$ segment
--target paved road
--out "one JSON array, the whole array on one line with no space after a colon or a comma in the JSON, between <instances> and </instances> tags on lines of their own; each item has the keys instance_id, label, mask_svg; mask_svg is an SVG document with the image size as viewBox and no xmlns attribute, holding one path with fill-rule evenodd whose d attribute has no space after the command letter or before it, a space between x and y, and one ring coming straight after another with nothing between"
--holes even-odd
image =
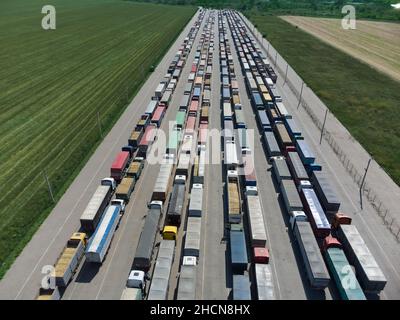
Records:
<instances>
[{"instance_id":1,"label":"paved road","mask_svg":"<svg viewBox=\"0 0 400 320\"><path fill-rule=\"evenodd\" d=\"M131 131L146 107L159 81L163 78L170 63L193 24L197 18L197 12L172 46L120 118L68 189L64 195L17 259L0 283L0 299L33 299L37 294L42 277L41 270L43 266L53 264L62 250L67 240L73 232L79 229L79 218L102 178L109 175L109 168L116 154L125 143ZM156 177L157 170L150 170L147 165L135 190L142 190L140 198L135 192L113 241L105 264L98 270L84 266L66 292L66 298L119 298L130 267L143 221L142 216L147 213L146 202L150 197L150 193ZM173 109L180 99L179 92L183 88L178 88L178 92L174 96L172 103L172 108L169 108L163 124L174 117ZM197 41L192 48L192 52L196 49Z\"/></svg>"},{"instance_id":2,"label":"paved road","mask_svg":"<svg viewBox=\"0 0 400 320\"><path fill-rule=\"evenodd\" d=\"M331 148L326 142L321 145L319 143L320 132L305 111L301 109L297 109L298 100L287 84L284 84L285 74L278 74L278 81L277 86L281 93L285 105L292 114L307 141L315 152L317 158L316 162L321 164L324 171L328 173L334 186L337 190L339 196L342 201L341 207L341 211L345 212L353 218L353 223L355 224L373 255L382 269L386 277L388 282L384 290L381 294L381 299L400 299L400 256L399 252L400 246L393 236L382 223L382 221L368 201L364 200L363 210L360 208L358 188L341 163Z\"/></svg>"},{"instance_id":3,"label":"paved road","mask_svg":"<svg viewBox=\"0 0 400 320\"><path fill-rule=\"evenodd\" d=\"M204 192L205 196L204 207L205 216L202 222L202 245L200 253L200 258L197 283L197 294L199 299L217 299L226 300L232 287L229 274L229 269L226 264L226 252L227 246L224 240L224 217L223 172L223 167L221 161L220 163L208 165L206 169L206 182ZM213 63L212 84L212 94L210 112L210 120L209 129L221 131L221 112L220 108L221 86L220 75L218 17L213 28L215 34ZM221 151L220 146L214 146L210 144L207 149L210 150L209 159L213 159L212 150L216 150Z\"/></svg>"}]
</instances>

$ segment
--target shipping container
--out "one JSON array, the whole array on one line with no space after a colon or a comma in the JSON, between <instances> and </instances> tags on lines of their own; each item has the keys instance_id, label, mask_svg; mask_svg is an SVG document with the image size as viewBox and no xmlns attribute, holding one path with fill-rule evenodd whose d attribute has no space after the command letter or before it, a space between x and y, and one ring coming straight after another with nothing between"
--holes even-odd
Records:
<instances>
[{"instance_id":1,"label":"shipping container","mask_svg":"<svg viewBox=\"0 0 400 320\"><path fill-rule=\"evenodd\" d=\"M265 111L266 110L258 110L257 113L257 122L260 130L263 131L272 131L271 124Z\"/></svg>"},{"instance_id":2,"label":"shipping container","mask_svg":"<svg viewBox=\"0 0 400 320\"><path fill-rule=\"evenodd\" d=\"M141 140L140 141L138 148L139 148L137 155L137 156L141 157L146 158L147 154L148 151L155 138L156 134L156 126L152 125L150 125L146 127L144 134Z\"/></svg>"},{"instance_id":3,"label":"shipping container","mask_svg":"<svg viewBox=\"0 0 400 320\"><path fill-rule=\"evenodd\" d=\"M282 102L275 102L276 108L279 114L282 119L288 119L292 118L292 116L287 110L285 106Z\"/></svg>"},{"instance_id":4,"label":"shipping container","mask_svg":"<svg viewBox=\"0 0 400 320\"><path fill-rule=\"evenodd\" d=\"M329 283L330 279L328 271L326 267L320 251L319 247L315 238L309 222L301 221L296 221L294 231L295 236L298 243L305 267L306 273L312 287L318 289L323 289L327 287Z\"/></svg>"},{"instance_id":5,"label":"shipping container","mask_svg":"<svg viewBox=\"0 0 400 320\"><path fill-rule=\"evenodd\" d=\"M186 134L183 139L183 141L181 149L181 153L184 153L191 154L193 150L194 146L193 139L193 135L189 134Z\"/></svg>"},{"instance_id":6,"label":"shipping container","mask_svg":"<svg viewBox=\"0 0 400 320\"><path fill-rule=\"evenodd\" d=\"M276 180L279 186L281 182L283 180L291 180L292 178L291 174L287 165L286 161L284 157L275 157L271 159Z\"/></svg>"},{"instance_id":7,"label":"shipping container","mask_svg":"<svg viewBox=\"0 0 400 320\"><path fill-rule=\"evenodd\" d=\"M197 267L195 266L189 266L183 265L180 270L179 281L178 287L177 300L195 300L196 296L197 269Z\"/></svg>"},{"instance_id":8,"label":"shipping container","mask_svg":"<svg viewBox=\"0 0 400 320\"><path fill-rule=\"evenodd\" d=\"M190 195L190 199L188 212L188 216L191 217L200 217L202 216L202 212L203 192L203 188L202 184L193 184Z\"/></svg>"},{"instance_id":9,"label":"shipping container","mask_svg":"<svg viewBox=\"0 0 400 320\"><path fill-rule=\"evenodd\" d=\"M325 255L328 267L333 277L333 279L339 292L340 296L343 300L367 300L361 288L349 263L342 249L338 248L329 248L325 251ZM351 283L353 285L343 285L343 284Z\"/></svg>"},{"instance_id":10,"label":"shipping container","mask_svg":"<svg viewBox=\"0 0 400 320\"><path fill-rule=\"evenodd\" d=\"M199 257L200 253L201 226L201 217L188 217L187 222L186 232L183 252L183 256L188 256Z\"/></svg>"},{"instance_id":11,"label":"shipping container","mask_svg":"<svg viewBox=\"0 0 400 320\"><path fill-rule=\"evenodd\" d=\"M292 211L302 211L303 209L303 205L296 187L294 181L292 180L281 180L280 187L281 194L286 208L288 213Z\"/></svg>"},{"instance_id":12,"label":"shipping container","mask_svg":"<svg viewBox=\"0 0 400 320\"><path fill-rule=\"evenodd\" d=\"M249 223L249 227L251 246L254 247L265 247L267 238L266 233L264 222L263 214L259 197L258 195L252 196L254 195L247 195L247 204Z\"/></svg>"},{"instance_id":13,"label":"shipping container","mask_svg":"<svg viewBox=\"0 0 400 320\"><path fill-rule=\"evenodd\" d=\"M118 182L120 182L123 177L125 173L125 170L128 164L129 164L130 156L129 152L123 151L122 151L118 153L111 166L111 177L113 178Z\"/></svg>"},{"instance_id":14,"label":"shipping container","mask_svg":"<svg viewBox=\"0 0 400 320\"><path fill-rule=\"evenodd\" d=\"M248 266L248 262L247 251L246 246L245 235L243 231L234 231L230 230L230 244L231 262L232 270L234 274L239 274L247 270Z\"/></svg>"},{"instance_id":15,"label":"shipping container","mask_svg":"<svg viewBox=\"0 0 400 320\"><path fill-rule=\"evenodd\" d=\"M141 139L143 135L144 131L144 129L140 131L132 131L132 132L128 140L129 145L135 148L135 150L138 146L139 142Z\"/></svg>"},{"instance_id":16,"label":"shipping container","mask_svg":"<svg viewBox=\"0 0 400 320\"><path fill-rule=\"evenodd\" d=\"M224 120L232 120L232 113L231 104L229 103L223 103L223 114Z\"/></svg>"},{"instance_id":17,"label":"shipping container","mask_svg":"<svg viewBox=\"0 0 400 320\"><path fill-rule=\"evenodd\" d=\"M257 300L276 300L275 290L272 275L271 267L267 264L261 264L255 263L255 274L257 293Z\"/></svg>"},{"instance_id":18,"label":"shipping container","mask_svg":"<svg viewBox=\"0 0 400 320\"><path fill-rule=\"evenodd\" d=\"M167 300L168 293L169 287L169 281L171 270L172 265L174 258L175 240L161 240L156 262L150 286L148 295L147 300Z\"/></svg>"},{"instance_id":19,"label":"shipping container","mask_svg":"<svg viewBox=\"0 0 400 320\"><path fill-rule=\"evenodd\" d=\"M233 300L251 300L250 282L247 274L245 275L233 275L233 285L232 292L233 292L232 296Z\"/></svg>"},{"instance_id":20,"label":"shipping container","mask_svg":"<svg viewBox=\"0 0 400 320\"><path fill-rule=\"evenodd\" d=\"M235 111L235 116L236 124L236 128L247 128L245 119L244 115L244 111L240 109L236 110Z\"/></svg>"},{"instance_id":21,"label":"shipping container","mask_svg":"<svg viewBox=\"0 0 400 320\"><path fill-rule=\"evenodd\" d=\"M170 188L173 171L174 166L173 161L166 161L160 165L160 170L157 177L153 191L151 200L160 201L165 201Z\"/></svg>"},{"instance_id":22,"label":"shipping container","mask_svg":"<svg viewBox=\"0 0 400 320\"><path fill-rule=\"evenodd\" d=\"M332 184L329 178L325 173L314 171L312 174L312 178L311 180L315 191L325 212L328 214L333 215L339 211L340 205L340 201L338 198L337 193Z\"/></svg>"},{"instance_id":23,"label":"shipping container","mask_svg":"<svg viewBox=\"0 0 400 320\"><path fill-rule=\"evenodd\" d=\"M200 121L202 123L208 123L209 115L209 108L208 106L204 106L201 108L201 112Z\"/></svg>"},{"instance_id":24,"label":"shipping container","mask_svg":"<svg viewBox=\"0 0 400 320\"><path fill-rule=\"evenodd\" d=\"M107 185L99 185L82 214L80 220L82 230L86 232L91 233L95 230L101 217L111 198L113 189Z\"/></svg>"},{"instance_id":25,"label":"shipping container","mask_svg":"<svg viewBox=\"0 0 400 320\"><path fill-rule=\"evenodd\" d=\"M199 101L196 100L192 100L190 104L189 111L189 115L195 116L195 117L197 116L197 112L199 107Z\"/></svg>"},{"instance_id":26,"label":"shipping container","mask_svg":"<svg viewBox=\"0 0 400 320\"><path fill-rule=\"evenodd\" d=\"M189 82L187 83L186 83L184 91L184 95L187 96L188 96L192 93L193 83L194 82Z\"/></svg>"},{"instance_id":27,"label":"shipping container","mask_svg":"<svg viewBox=\"0 0 400 320\"><path fill-rule=\"evenodd\" d=\"M179 110L181 110L185 112L188 108L189 101L190 95L186 95L186 94L182 96L179 107Z\"/></svg>"},{"instance_id":28,"label":"shipping container","mask_svg":"<svg viewBox=\"0 0 400 320\"><path fill-rule=\"evenodd\" d=\"M277 141L273 132L271 131L267 131L263 133L263 137L264 147L268 157L269 158L277 156L281 156L281 152Z\"/></svg>"},{"instance_id":29,"label":"shipping container","mask_svg":"<svg viewBox=\"0 0 400 320\"><path fill-rule=\"evenodd\" d=\"M240 188L238 175L237 171L228 170L227 177L227 184L226 182L228 201L228 207L229 223L241 223L241 207Z\"/></svg>"},{"instance_id":30,"label":"shipping container","mask_svg":"<svg viewBox=\"0 0 400 320\"><path fill-rule=\"evenodd\" d=\"M153 100L151 101L150 101L146 109L145 114L150 115L148 116L152 116L154 112L158 105L158 101L157 100Z\"/></svg>"},{"instance_id":31,"label":"shipping container","mask_svg":"<svg viewBox=\"0 0 400 320\"><path fill-rule=\"evenodd\" d=\"M361 286L365 292L374 293L378 294L383 290L387 282L387 281L381 269L357 229L354 225L341 225L338 230L338 236L341 241L345 253L349 261L355 268L357 277Z\"/></svg>"},{"instance_id":32,"label":"shipping container","mask_svg":"<svg viewBox=\"0 0 400 320\"><path fill-rule=\"evenodd\" d=\"M155 111L151 120L151 123L155 124L158 127L162 126L161 125L161 123L165 114L166 108L162 106L158 106Z\"/></svg>"},{"instance_id":33,"label":"shipping container","mask_svg":"<svg viewBox=\"0 0 400 320\"><path fill-rule=\"evenodd\" d=\"M301 180L309 180L309 177L303 164L297 152L288 152L287 155L287 161L293 177L296 183L299 184Z\"/></svg>"},{"instance_id":34,"label":"shipping container","mask_svg":"<svg viewBox=\"0 0 400 320\"><path fill-rule=\"evenodd\" d=\"M275 127L277 136L277 139L280 144L283 150L286 146L293 146L293 143L288 133L284 124L282 123L275 123Z\"/></svg>"},{"instance_id":35,"label":"shipping container","mask_svg":"<svg viewBox=\"0 0 400 320\"><path fill-rule=\"evenodd\" d=\"M151 261L155 239L158 232L159 226L159 222L161 215L161 206L159 207L154 206L149 209L146 216L145 221L139 240L136 250L132 267L133 269L142 270L146 272L150 269Z\"/></svg>"},{"instance_id":36,"label":"shipping container","mask_svg":"<svg viewBox=\"0 0 400 320\"><path fill-rule=\"evenodd\" d=\"M192 156L188 153L184 153L180 152L178 162L176 170L176 174L180 175L184 175L188 176L189 172L191 157Z\"/></svg>"},{"instance_id":37,"label":"shipping container","mask_svg":"<svg viewBox=\"0 0 400 320\"><path fill-rule=\"evenodd\" d=\"M300 194L303 201L304 210L308 217L310 221L314 231L316 237L323 238L329 235L331 231L331 227L329 222L323 210L313 189L302 189Z\"/></svg>"},{"instance_id":38,"label":"shipping container","mask_svg":"<svg viewBox=\"0 0 400 320\"><path fill-rule=\"evenodd\" d=\"M228 170L235 170L239 164L238 160L237 151L237 147L235 143L231 141L227 141L225 144L224 153L224 163Z\"/></svg>"},{"instance_id":39,"label":"shipping container","mask_svg":"<svg viewBox=\"0 0 400 320\"><path fill-rule=\"evenodd\" d=\"M259 95L258 91L252 91L251 94L251 99L253 107L256 110L263 109L265 108L260 94Z\"/></svg>"},{"instance_id":40,"label":"shipping container","mask_svg":"<svg viewBox=\"0 0 400 320\"><path fill-rule=\"evenodd\" d=\"M181 217L183 212L183 208L185 197L185 184L175 183L173 186L173 188L169 203L167 215L167 223L171 225L179 226L181 222Z\"/></svg>"},{"instance_id":41,"label":"shipping container","mask_svg":"<svg viewBox=\"0 0 400 320\"><path fill-rule=\"evenodd\" d=\"M166 83L162 82L160 82L155 91L155 96L159 99L161 99L162 95L163 95L166 88Z\"/></svg>"}]
</instances>

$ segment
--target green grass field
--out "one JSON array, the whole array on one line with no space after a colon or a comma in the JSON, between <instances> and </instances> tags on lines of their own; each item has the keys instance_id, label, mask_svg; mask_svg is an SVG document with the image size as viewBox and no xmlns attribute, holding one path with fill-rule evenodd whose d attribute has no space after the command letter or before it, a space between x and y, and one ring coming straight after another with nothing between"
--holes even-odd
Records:
<instances>
[{"instance_id":1,"label":"green grass field","mask_svg":"<svg viewBox=\"0 0 400 320\"><path fill-rule=\"evenodd\" d=\"M97 119L99 112L104 135L109 130L124 110L128 102L148 77L150 66L159 61L195 12L195 7L183 7L142 4L116 0L54 0L50 3L55 6L57 15L57 30L44 31L41 27L41 8L49 1L29 0L6 0L0 2L0 201L0 278L2 276L51 210L53 206L42 171L46 170L55 194L56 200L60 198L101 140Z\"/></svg>"},{"instance_id":2,"label":"green grass field","mask_svg":"<svg viewBox=\"0 0 400 320\"><path fill-rule=\"evenodd\" d=\"M280 53L329 108L359 142L372 154L374 158L391 176L396 183L400 185L400 87L400 83L379 72L367 65L323 42L277 17L268 15L251 15L250 19Z\"/></svg>"}]
</instances>

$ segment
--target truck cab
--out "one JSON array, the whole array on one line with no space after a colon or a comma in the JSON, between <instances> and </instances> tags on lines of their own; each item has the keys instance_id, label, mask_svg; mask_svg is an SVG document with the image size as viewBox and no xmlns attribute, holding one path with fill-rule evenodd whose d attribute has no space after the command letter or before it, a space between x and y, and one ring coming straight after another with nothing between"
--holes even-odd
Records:
<instances>
[{"instance_id":1,"label":"truck cab","mask_svg":"<svg viewBox=\"0 0 400 320\"><path fill-rule=\"evenodd\" d=\"M162 212L163 202L161 201L154 201L156 200L152 201L148 204L148 208L151 209L158 209L161 211L161 215L163 211Z\"/></svg>"},{"instance_id":2,"label":"truck cab","mask_svg":"<svg viewBox=\"0 0 400 320\"><path fill-rule=\"evenodd\" d=\"M134 148L132 146L128 145L124 146L123 146L121 150L124 151L125 151L129 152L129 156L130 158L132 157L134 152Z\"/></svg>"},{"instance_id":3,"label":"truck cab","mask_svg":"<svg viewBox=\"0 0 400 320\"><path fill-rule=\"evenodd\" d=\"M350 225L352 221L352 218L342 213L338 212L339 213L336 213L333 219L332 226L332 228L336 229L340 227L339 226L343 224L344 225Z\"/></svg>"},{"instance_id":4,"label":"truck cab","mask_svg":"<svg viewBox=\"0 0 400 320\"><path fill-rule=\"evenodd\" d=\"M174 184L185 184L186 182L186 176L184 175L176 175L174 180Z\"/></svg>"},{"instance_id":5,"label":"truck cab","mask_svg":"<svg viewBox=\"0 0 400 320\"><path fill-rule=\"evenodd\" d=\"M145 290L145 282L146 276L144 271L138 270L131 270L130 275L129 273L128 279L126 285L126 287L131 288L137 288L142 290L143 293Z\"/></svg>"},{"instance_id":6,"label":"truck cab","mask_svg":"<svg viewBox=\"0 0 400 320\"><path fill-rule=\"evenodd\" d=\"M311 182L307 180L301 180L299 183L298 187L298 191L300 194L301 190L305 189L309 189L313 188Z\"/></svg>"},{"instance_id":7,"label":"truck cab","mask_svg":"<svg viewBox=\"0 0 400 320\"><path fill-rule=\"evenodd\" d=\"M246 186L246 195L249 196L256 196L258 195L258 191L257 187L253 186Z\"/></svg>"},{"instance_id":8,"label":"truck cab","mask_svg":"<svg viewBox=\"0 0 400 320\"><path fill-rule=\"evenodd\" d=\"M183 259L182 265L185 266L196 266L197 264L197 257L193 256L184 256Z\"/></svg>"},{"instance_id":9,"label":"truck cab","mask_svg":"<svg viewBox=\"0 0 400 320\"><path fill-rule=\"evenodd\" d=\"M115 191L116 186L116 182L114 178L108 177L107 178L103 178L101 181L101 185L107 186L107 185L111 187L113 191L114 189Z\"/></svg>"},{"instance_id":10,"label":"truck cab","mask_svg":"<svg viewBox=\"0 0 400 320\"><path fill-rule=\"evenodd\" d=\"M125 212L126 204L125 206L125 201L121 199L113 199L110 204L113 205L120 206L121 215L123 215Z\"/></svg>"},{"instance_id":11,"label":"truck cab","mask_svg":"<svg viewBox=\"0 0 400 320\"><path fill-rule=\"evenodd\" d=\"M162 233L164 241L165 240L176 240L177 232L178 232L178 228L176 226L172 226L168 225L166 226L165 226Z\"/></svg>"},{"instance_id":12,"label":"truck cab","mask_svg":"<svg viewBox=\"0 0 400 320\"><path fill-rule=\"evenodd\" d=\"M308 219L304 211L291 211L290 214L290 220L289 220L292 231L293 230L295 226L295 222L298 221L308 221Z\"/></svg>"}]
</instances>

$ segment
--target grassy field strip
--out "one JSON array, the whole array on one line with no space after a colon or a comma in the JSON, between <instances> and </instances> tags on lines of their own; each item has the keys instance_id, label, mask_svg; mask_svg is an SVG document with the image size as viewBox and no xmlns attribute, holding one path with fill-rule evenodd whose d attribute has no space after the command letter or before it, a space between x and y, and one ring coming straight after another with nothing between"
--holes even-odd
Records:
<instances>
[{"instance_id":1,"label":"grassy field strip","mask_svg":"<svg viewBox=\"0 0 400 320\"><path fill-rule=\"evenodd\" d=\"M341 19L314 18L304 17L285 16L281 18L290 23L297 26L329 44L347 53L360 60L369 64L378 70L383 72L392 77L396 80L400 81L400 24L386 23L385 28L377 29L374 27L379 23L366 21L358 21L356 30L344 30L341 26ZM386 30L391 24L392 32L388 33Z\"/></svg>"},{"instance_id":2,"label":"grassy field strip","mask_svg":"<svg viewBox=\"0 0 400 320\"><path fill-rule=\"evenodd\" d=\"M45 1L33 0L21 0L17 2L5 0L0 5L0 40L3 44L0 49L0 162L0 278L53 207L42 172L45 167L55 194L58 199L90 156L100 141L97 114L99 110L104 135L109 130L124 110L128 101L141 85L148 74L150 65L157 62L196 10L192 7L174 7L145 4L137 4L116 0L52 1L57 9L57 30L49 32L40 29L40 9Z\"/></svg>"},{"instance_id":3,"label":"grassy field strip","mask_svg":"<svg viewBox=\"0 0 400 320\"><path fill-rule=\"evenodd\" d=\"M385 170L398 185L400 184L400 151L398 147L400 143L400 114L399 110L400 92L400 82L396 81L366 64L304 31L275 16L257 14L250 16L252 21L278 51L322 101L328 106L330 110L337 118Z\"/></svg>"}]
</instances>

